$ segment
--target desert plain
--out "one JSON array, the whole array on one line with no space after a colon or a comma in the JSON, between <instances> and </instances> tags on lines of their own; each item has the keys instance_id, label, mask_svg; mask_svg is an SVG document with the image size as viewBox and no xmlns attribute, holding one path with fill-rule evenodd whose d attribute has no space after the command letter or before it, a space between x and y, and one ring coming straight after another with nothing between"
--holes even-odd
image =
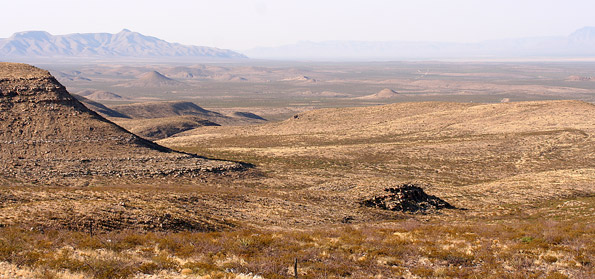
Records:
<instances>
[{"instance_id":1,"label":"desert plain","mask_svg":"<svg viewBox=\"0 0 595 279\"><path fill-rule=\"evenodd\" d=\"M36 68L22 64L0 63L1 126L0 217L0 278L591 278L595 272L595 64L584 62L406 62L350 63L262 62L195 64L150 64L137 62L125 64L41 64Z\"/></svg>"}]
</instances>

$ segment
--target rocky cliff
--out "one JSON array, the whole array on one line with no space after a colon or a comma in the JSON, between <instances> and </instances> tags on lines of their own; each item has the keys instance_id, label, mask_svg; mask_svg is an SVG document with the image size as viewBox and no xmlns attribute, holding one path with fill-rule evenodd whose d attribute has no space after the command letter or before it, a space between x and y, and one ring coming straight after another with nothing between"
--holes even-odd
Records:
<instances>
[{"instance_id":1,"label":"rocky cliff","mask_svg":"<svg viewBox=\"0 0 595 279\"><path fill-rule=\"evenodd\" d=\"M90 110L72 96L66 90L49 72L25 64L7 63L0 63L0 161L2 165L0 175L19 178L34 178L90 175L135 176L194 175L207 171L224 171L242 168L238 163L210 160L195 155L176 152L141 138L129 132Z\"/></svg>"}]
</instances>

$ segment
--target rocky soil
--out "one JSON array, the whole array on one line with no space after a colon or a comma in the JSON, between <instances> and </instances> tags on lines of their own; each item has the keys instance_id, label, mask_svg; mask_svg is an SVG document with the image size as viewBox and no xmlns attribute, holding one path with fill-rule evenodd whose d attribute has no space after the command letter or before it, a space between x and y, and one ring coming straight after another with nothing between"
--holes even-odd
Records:
<instances>
[{"instance_id":1,"label":"rocky soil","mask_svg":"<svg viewBox=\"0 0 595 279\"><path fill-rule=\"evenodd\" d=\"M42 180L52 177L68 177L86 175L133 176L195 175L206 172L222 172L243 169L241 164L230 162L210 160L196 155L176 152L148 141L129 132L90 110L72 96L66 90L49 72L24 64L0 63L0 151L0 160L4 166L0 170L0 175L22 179L33 179Z\"/></svg>"}]
</instances>

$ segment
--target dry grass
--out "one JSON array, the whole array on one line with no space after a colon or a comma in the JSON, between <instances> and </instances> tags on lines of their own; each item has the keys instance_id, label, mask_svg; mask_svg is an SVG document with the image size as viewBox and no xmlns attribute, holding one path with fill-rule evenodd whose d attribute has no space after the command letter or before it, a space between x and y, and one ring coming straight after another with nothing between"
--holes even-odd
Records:
<instances>
[{"instance_id":1,"label":"dry grass","mask_svg":"<svg viewBox=\"0 0 595 279\"><path fill-rule=\"evenodd\" d=\"M462 224L452 224L439 221L423 222L412 220L379 224L357 225L344 225L333 228L315 228L303 231L287 230L275 231L254 229L215 233L137 233L125 231L108 233L92 236L83 232L51 231L41 232L15 228L2 228L0 236L0 260L21 267L58 273L66 270L70 274L84 274L99 278L124 278L167 271L175 278L190 275L209 275L216 278L232 278L240 274L252 274L270 278L285 278L293 275L292 262L297 258L301 278L367 278L374 276L385 278L400 276L408 278L420 277L493 278L519 278L557 276L552 278L588 278L594 270L595 252L595 227L590 223L567 221L541 221L529 219L506 222L476 220ZM588 202L595 203L591 197Z\"/></svg>"},{"instance_id":2,"label":"dry grass","mask_svg":"<svg viewBox=\"0 0 595 279\"><path fill-rule=\"evenodd\" d=\"M488 105L440 103L412 103L363 108L328 109L300 114L297 119L253 127L206 127L187 132L182 136L161 140L161 144L214 158L231 159L253 163L269 177L265 186L300 191L299 195L335 195L348 200L359 199L381 189L401 182L416 181L432 184L430 189L461 207L477 210L493 211L499 204L517 204L552 198L593 193L595 154L593 138L595 124L591 116L595 111L594 105L573 101L559 101Z\"/></svg>"},{"instance_id":3,"label":"dry grass","mask_svg":"<svg viewBox=\"0 0 595 279\"><path fill-rule=\"evenodd\" d=\"M392 105L383 107L328 110L301 114L298 118L279 123L253 127L227 127L205 128L163 141L168 146L214 158L243 161L254 164L256 168L237 177L215 176L196 179L95 179L80 187L19 186L18 182L3 179L0 195L0 262L10 270L35 274L30 278L72 278L78 276L101 278L248 278L258 276L265 278L286 278L293 275L293 261L298 258L300 278L587 278L594 273L595 231L592 221L595 216L595 165L593 105L576 102L488 105L437 104L433 103ZM421 182L428 194L435 195L464 210L445 210L436 215L414 215L361 207L359 201L379 193L385 188L409 181ZM156 229L167 213L171 219L210 223L217 232L183 231L170 228ZM102 227L92 235L88 229L72 226L79 217L93 217L97 224L121 224L116 228Z\"/></svg>"}]
</instances>

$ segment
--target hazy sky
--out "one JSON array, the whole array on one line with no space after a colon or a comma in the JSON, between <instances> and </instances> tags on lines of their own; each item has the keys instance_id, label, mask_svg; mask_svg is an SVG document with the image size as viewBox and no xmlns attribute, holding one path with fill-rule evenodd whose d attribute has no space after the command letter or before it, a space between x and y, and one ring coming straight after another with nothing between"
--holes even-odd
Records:
<instances>
[{"instance_id":1,"label":"hazy sky","mask_svg":"<svg viewBox=\"0 0 595 279\"><path fill-rule=\"evenodd\" d=\"M566 35L583 26L595 26L595 1L591 0L439 0L364 0L360 1L340 0L213 0L207 1L155 0L34 0L2 0L2 15L0 19L0 38L7 38L15 32L30 30L44 30L56 35L60 34L100 32L116 33L125 28L172 42L187 44L212 46L241 50L257 46L272 46L292 43L304 40L314 41L335 40L388 41L394 40L415 41L441 41L474 42L483 40L535 36L549 36Z\"/></svg>"}]
</instances>

